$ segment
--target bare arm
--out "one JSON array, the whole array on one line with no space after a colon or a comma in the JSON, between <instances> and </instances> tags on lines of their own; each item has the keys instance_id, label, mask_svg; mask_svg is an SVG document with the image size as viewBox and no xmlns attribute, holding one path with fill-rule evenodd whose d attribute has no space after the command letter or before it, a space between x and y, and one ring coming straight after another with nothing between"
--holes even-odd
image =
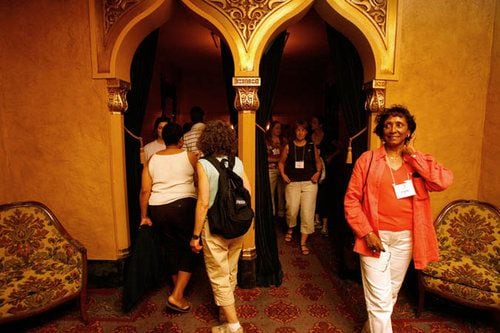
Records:
<instances>
[{"instance_id":1,"label":"bare arm","mask_svg":"<svg viewBox=\"0 0 500 333\"><path fill-rule=\"evenodd\" d=\"M146 164L143 169L142 174L142 182L140 194L139 199L141 216L141 220L140 225L153 225L147 213L148 209L148 202L151 194L152 186L152 181L151 177L149 173L148 165Z\"/></svg>"},{"instance_id":2,"label":"bare arm","mask_svg":"<svg viewBox=\"0 0 500 333\"><path fill-rule=\"evenodd\" d=\"M321 174L322 168L322 164L319 153L319 150L314 146L315 161L316 169L317 171L315 172L311 178L311 180L313 183L317 183Z\"/></svg>"},{"instance_id":3,"label":"bare arm","mask_svg":"<svg viewBox=\"0 0 500 333\"><path fill-rule=\"evenodd\" d=\"M197 165L198 183L198 197L196 206L195 217L195 223L193 231L193 235L200 236L205 222L205 221L208 210L210 194L209 193L209 185L208 178L202 165L198 161ZM196 239L191 239L190 244L192 251L198 253L201 251L202 247L200 243L200 238Z\"/></svg>"},{"instance_id":4,"label":"bare arm","mask_svg":"<svg viewBox=\"0 0 500 333\"><path fill-rule=\"evenodd\" d=\"M289 150L289 146L287 145L286 145L283 150L281 154L280 159L278 163L278 168L282 178L287 184L291 182L287 175L285 173L285 165Z\"/></svg>"}]
</instances>

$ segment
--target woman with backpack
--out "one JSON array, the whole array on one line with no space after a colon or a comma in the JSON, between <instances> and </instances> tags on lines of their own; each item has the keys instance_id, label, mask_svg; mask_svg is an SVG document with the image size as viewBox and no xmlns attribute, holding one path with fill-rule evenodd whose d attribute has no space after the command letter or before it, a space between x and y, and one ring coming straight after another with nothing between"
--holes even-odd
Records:
<instances>
[{"instance_id":1,"label":"woman with backpack","mask_svg":"<svg viewBox=\"0 0 500 333\"><path fill-rule=\"evenodd\" d=\"M211 224L207 217L209 209L214 203L218 190L219 174L216 167L207 159L203 158L197 162L198 186L198 198L195 215L195 224L190 245L193 252L198 253L203 249L207 273L214 294L215 302L222 312L220 317L225 317L228 322L212 327L212 332L236 332L241 333L243 331L236 313L234 291L236 286L238 262L242 246L243 236L227 239L220 235L211 232ZM242 178L244 187L250 192L250 186L241 161L236 155L237 143L236 133L228 124L221 121L210 121L206 126L198 140L198 148L207 158L214 157L219 161L225 159L234 160L233 171Z\"/></svg>"}]
</instances>

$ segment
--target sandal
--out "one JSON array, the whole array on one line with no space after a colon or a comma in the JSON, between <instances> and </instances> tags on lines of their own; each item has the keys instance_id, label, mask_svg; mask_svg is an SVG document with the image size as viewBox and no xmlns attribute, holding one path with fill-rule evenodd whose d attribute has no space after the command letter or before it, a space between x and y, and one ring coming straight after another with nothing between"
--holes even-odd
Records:
<instances>
[{"instance_id":1,"label":"sandal","mask_svg":"<svg viewBox=\"0 0 500 333\"><path fill-rule=\"evenodd\" d=\"M306 244L301 244L301 251L303 255L308 255L310 254L310 250L308 248Z\"/></svg>"},{"instance_id":2,"label":"sandal","mask_svg":"<svg viewBox=\"0 0 500 333\"><path fill-rule=\"evenodd\" d=\"M285 241L287 242L291 242L292 239L293 229L289 229L286 234L285 237Z\"/></svg>"}]
</instances>

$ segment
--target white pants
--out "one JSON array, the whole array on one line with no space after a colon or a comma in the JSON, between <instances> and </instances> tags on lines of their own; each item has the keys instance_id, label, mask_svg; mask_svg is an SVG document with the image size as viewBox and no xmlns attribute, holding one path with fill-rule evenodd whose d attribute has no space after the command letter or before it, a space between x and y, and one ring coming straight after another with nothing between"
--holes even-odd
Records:
<instances>
[{"instance_id":1,"label":"white pants","mask_svg":"<svg viewBox=\"0 0 500 333\"><path fill-rule=\"evenodd\" d=\"M269 169L269 178L271 194L273 211L273 216L284 217L285 215L285 193L284 191L285 185L279 173L279 169ZM277 197L275 200L275 195Z\"/></svg>"},{"instance_id":2,"label":"white pants","mask_svg":"<svg viewBox=\"0 0 500 333\"><path fill-rule=\"evenodd\" d=\"M368 320L364 330L373 333L392 333L391 317L394 306L397 300L397 296L412 258L412 232L408 230L395 232L389 231L378 231L386 252L381 252L380 258L376 258L368 256L360 256L363 287L368 315Z\"/></svg>"},{"instance_id":3,"label":"white pants","mask_svg":"<svg viewBox=\"0 0 500 333\"><path fill-rule=\"evenodd\" d=\"M286 215L288 227L293 229L297 224L297 218L300 208L301 226L301 233L306 234L312 234L314 231L314 219L316 200L318 185L309 181L302 181L298 182L292 182L286 185L285 191L286 201Z\"/></svg>"}]
</instances>

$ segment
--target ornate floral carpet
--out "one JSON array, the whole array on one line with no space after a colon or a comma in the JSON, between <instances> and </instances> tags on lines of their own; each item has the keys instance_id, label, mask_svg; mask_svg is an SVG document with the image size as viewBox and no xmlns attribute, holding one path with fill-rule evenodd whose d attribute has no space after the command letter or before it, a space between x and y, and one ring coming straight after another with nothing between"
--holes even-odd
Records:
<instances>
[{"instance_id":1,"label":"ornate floral carpet","mask_svg":"<svg viewBox=\"0 0 500 333\"><path fill-rule=\"evenodd\" d=\"M316 234L310 237L311 255L301 256L297 238L290 243L284 243L282 233L278 232L280 255L284 278L281 286L268 288L236 289L237 310L245 332L303 333L327 333L358 332L366 318L362 288L358 281L340 279L335 272L336 259L326 238ZM129 314L121 311L121 289L89 289L89 314L91 321L86 327L81 323L76 302L61 307L56 310L40 316L5 326L0 326L0 332L117 332L131 333L140 332L170 332L201 333L210 332L210 327L217 324L217 309L212 300L210 287L202 267L193 276L187 296L193 306L191 312L184 314L173 313L165 309L164 304L169 287L164 287L149 294ZM467 309L436 299L428 297L425 311L419 319L414 314L416 303L413 281L407 281L393 313L393 327L395 332L427 332L438 333L497 332L494 321L486 312Z\"/></svg>"}]
</instances>

